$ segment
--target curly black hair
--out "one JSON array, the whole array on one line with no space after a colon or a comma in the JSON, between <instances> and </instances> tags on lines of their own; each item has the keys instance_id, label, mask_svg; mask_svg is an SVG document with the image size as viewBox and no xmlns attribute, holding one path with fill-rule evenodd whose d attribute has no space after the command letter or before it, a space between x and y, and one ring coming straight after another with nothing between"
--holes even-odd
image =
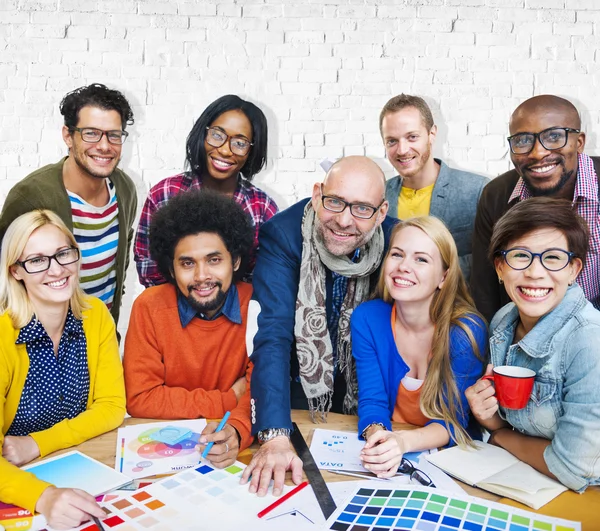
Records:
<instances>
[{"instance_id":1,"label":"curly black hair","mask_svg":"<svg viewBox=\"0 0 600 531\"><path fill-rule=\"evenodd\" d=\"M268 131L266 118L262 110L254 104L242 99L236 95L225 95L212 102L203 112L194 125L188 136L186 144L186 165L195 176L202 176L207 170L207 157L205 147L206 131L218 117L228 111L239 110L244 113L250 122L252 129L252 146L248 158L241 171L245 179L250 180L265 166L267 157L267 149Z\"/></svg>"},{"instance_id":2,"label":"curly black hair","mask_svg":"<svg viewBox=\"0 0 600 531\"><path fill-rule=\"evenodd\" d=\"M182 238L204 232L214 233L220 236L233 259L241 258L241 265L234 274L234 282L243 277L248 265L249 254L254 242L254 230L251 219L235 201L227 196L208 190L193 190L178 194L172 198L152 216L149 231L150 253L164 278L175 284L175 280L172 273L175 248Z\"/></svg>"},{"instance_id":3,"label":"curly black hair","mask_svg":"<svg viewBox=\"0 0 600 531\"><path fill-rule=\"evenodd\" d=\"M122 93L116 90L110 89L102 84L96 83L88 86L81 87L67 94L62 100L60 104L60 111L64 118L64 124L69 128L76 127L79 119L79 113L82 108L88 106L96 107L105 110L114 110L118 112L121 118L122 126L124 131L126 126L134 123L133 113L130 104Z\"/></svg>"}]
</instances>

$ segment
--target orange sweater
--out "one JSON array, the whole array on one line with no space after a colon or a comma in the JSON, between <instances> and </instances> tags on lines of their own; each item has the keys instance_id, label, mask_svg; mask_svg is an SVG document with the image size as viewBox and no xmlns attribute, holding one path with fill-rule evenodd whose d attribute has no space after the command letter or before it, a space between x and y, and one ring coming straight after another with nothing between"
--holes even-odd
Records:
<instances>
[{"instance_id":1,"label":"orange sweater","mask_svg":"<svg viewBox=\"0 0 600 531\"><path fill-rule=\"evenodd\" d=\"M185 328L181 326L177 304L176 288L171 283L148 288L134 301L125 342L124 367L128 413L134 417L172 419L221 418L227 410L231 411L229 423L238 430L241 437L240 450L245 448L252 443L250 419L250 378L252 366L247 355L245 336L248 305L251 297L252 285L241 282L237 285L243 324L235 324L223 315L211 322L195 318ZM245 375L247 380L246 392L239 402L231 388L237 379Z\"/></svg>"}]
</instances>

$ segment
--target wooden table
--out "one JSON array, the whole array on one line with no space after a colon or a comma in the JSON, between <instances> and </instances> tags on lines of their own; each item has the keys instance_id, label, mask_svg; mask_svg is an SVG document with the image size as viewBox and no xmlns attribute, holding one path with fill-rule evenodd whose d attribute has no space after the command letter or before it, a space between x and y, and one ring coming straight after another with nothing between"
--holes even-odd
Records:
<instances>
[{"instance_id":1,"label":"wooden table","mask_svg":"<svg viewBox=\"0 0 600 531\"><path fill-rule=\"evenodd\" d=\"M537 511L510 499L503 498L483 490L465 484L461 482L457 482L468 494L546 515L574 520L582 522L582 531L600 531L600 487L588 488L584 494L580 495L571 491L567 491ZM344 431L357 432L357 417L330 413L327 424L313 424L307 411L294 410L291 416L298 426L309 446L314 428L320 428ZM117 429L80 444L76 449L112 467L115 461ZM258 447L256 443L239 454L238 460L246 464L250 462L252 456ZM352 480L352 478L324 471L323 476L326 482L332 482ZM155 422L155 420L126 418L123 426ZM394 429L403 428L412 429L412 426L395 425ZM55 455L71 450L72 448L55 453ZM291 481L288 473L288 481Z\"/></svg>"}]
</instances>

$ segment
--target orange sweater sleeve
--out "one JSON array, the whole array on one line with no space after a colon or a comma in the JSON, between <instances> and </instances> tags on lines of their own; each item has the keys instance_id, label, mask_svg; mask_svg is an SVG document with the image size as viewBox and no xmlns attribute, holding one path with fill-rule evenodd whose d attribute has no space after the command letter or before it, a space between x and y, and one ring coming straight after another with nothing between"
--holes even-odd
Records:
<instances>
[{"instance_id":1,"label":"orange sweater sleeve","mask_svg":"<svg viewBox=\"0 0 600 531\"><path fill-rule=\"evenodd\" d=\"M240 435L240 450L247 448L252 443L253 439L251 435L250 408L251 393L250 392L251 375L253 368L253 364L249 361L246 373L246 380L247 384L245 393L240 400L236 408L231 413L229 423L237 430Z\"/></svg>"},{"instance_id":2,"label":"orange sweater sleeve","mask_svg":"<svg viewBox=\"0 0 600 531\"><path fill-rule=\"evenodd\" d=\"M180 418L221 418L226 411L232 411L238 404L234 391L230 389L226 391L197 389L189 390L182 387L169 387L165 385L165 368L156 337L156 330L162 329L153 325L150 305L145 302L149 299L143 294L134 301L124 347L124 368L128 413L134 417L171 419Z\"/></svg>"}]
</instances>

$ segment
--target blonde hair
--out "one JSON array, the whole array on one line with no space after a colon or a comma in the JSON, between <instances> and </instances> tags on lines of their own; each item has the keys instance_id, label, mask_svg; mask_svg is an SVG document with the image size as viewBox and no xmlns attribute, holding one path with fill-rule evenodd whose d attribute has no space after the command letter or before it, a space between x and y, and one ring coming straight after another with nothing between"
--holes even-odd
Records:
<instances>
[{"instance_id":1,"label":"blonde hair","mask_svg":"<svg viewBox=\"0 0 600 531\"><path fill-rule=\"evenodd\" d=\"M432 341L431 356L424 383L421 389L420 402L421 411L429 418L442 420L451 425L454 430L454 435L448 430L455 442L462 446L472 446L472 439L458 421L458 416L463 413L458 389L451 366L449 343L451 326L459 327L467 336L477 358L483 359L471 330L464 321L480 325L473 316L480 317L485 324L484 319L476 310L460 268L457 249L453 237L441 220L431 216L423 216L400 221L394 228L390 236L390 245L397 234L406 227L417 227L434 242L440 253L446 276L442 287L435 292L429 310L431 320L434 325L434 332ZM394 302L385 284L384 268L383 267L376 289L375 296L393 304ZM387 259L390 253L388 249Z\"/></svg>"},{"instance_id":2,"label":"blonde hair","mask_svg":"<svg viewBox=\"0 0 600 531\"><path fill-rule=\"evenodd\" d=\"M33 305L27 293L24 283L16 279L11 272L23 251L29 239L34 231L46 225L52 225L58 228L67 238L71 246L79 248L73 235L57 214L49 210L32 210L20 216L11 223L4 236L0 253L0 313L8 312L11 318L13 326L17 329L22 328L28 324L35 312ZM85 301L85 295L78 283L69 302L74 318L81 319L83 310L88 307Z\"/></svg>"}]
</instances>

